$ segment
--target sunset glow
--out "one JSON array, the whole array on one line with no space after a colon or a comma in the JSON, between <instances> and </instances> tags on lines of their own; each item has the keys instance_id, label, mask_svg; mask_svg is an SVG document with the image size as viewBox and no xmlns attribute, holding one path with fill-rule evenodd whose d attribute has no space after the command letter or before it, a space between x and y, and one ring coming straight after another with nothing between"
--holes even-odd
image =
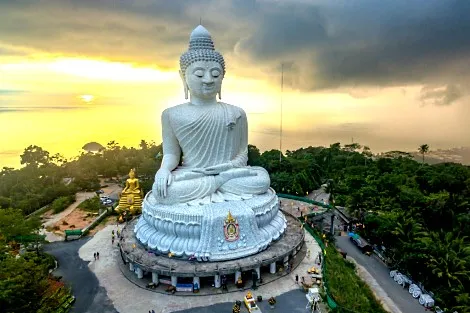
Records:
<instances>
[{"instance_id":1,"label":"sunset glow","mask_svg":"<svg viewBox=\"0 0 470 313\"><path fill-rule=\"evenodd\" d=\"M177 73L164 72L150 68L139 67L129 64L96 60L84 59L63 59L61 58L49 64L50 70L56 72L80 77L88 79L109 81L148 82L157 82L169 80L177 77Z\"/></svg>"},{"instance_id":2,"label":"sunset glow","mask_svg":"<svg viewBox=\"0 0 470 313\"><path fill-rule=\"evenodd\" d=\"M415 150L419 144L427 143L434 149L468 145L470 107L468 103L468 73L460 69L468 65L466 46L453 45L449 48L444 47L432 30L416 27L422 19L441 30L446 37L458 36L459 20L443 14L444 4L430 3L422 13L413 3L402 3L402 13L409 17L373 18L365 12L363 5L340 7L330 1L307 2L303 1L271 2L262 0L256 7L247 9L242 2L229 4L213 3L210 27L216 49L224 55L227 70L222 89L222 101L242 107L247 113L250 124L249 140L262 150L277 149L279 145L281 102L283 107L283 149L293 149L307 145L328 145L334 142L348 143L352 140L371 147L374 152L393 150ZM179 72L179 57L188 47L189 35L201 15L198 3L186 4L175 3L174 8L162 1L115 1L112 5L91 1L74 4L46 0L26 6L13 3L0 5L0 124L14 136L0 136L0 165L19 165L19 156L27 145L35 144L70 157L76 155L85 142L98 141L103 145L112 140L134 147L143 139L161 141L160 114L164 109L184 102L184 91ZM379 32L405 26L410 32L394 32L393 40ZM390 15L389 6L385 5L376 12L379 17ZM85 22L75 17L78 12L91 18ZM284 64L283 91L281 96L281 64ZM176 9L188 15L182 18L171 13ZM317 12L330 12L320 19ZM8 25L28 25L21 28L12 28ZM287 14L294 8L298 15ZM465 43L466 37L454 41ZM425 66L423 62L440 66Z\"/></svg>"},{"instance_id":3,"label":"sunset glow","mask_svg":"<svg viewBox=\"0 0 470 313\"><path fill-rule=\"evenodd\" d=\"M80 98L86 103L90 103L96 98L92 95L81 95Z\"/></svg>"}]
</instances>

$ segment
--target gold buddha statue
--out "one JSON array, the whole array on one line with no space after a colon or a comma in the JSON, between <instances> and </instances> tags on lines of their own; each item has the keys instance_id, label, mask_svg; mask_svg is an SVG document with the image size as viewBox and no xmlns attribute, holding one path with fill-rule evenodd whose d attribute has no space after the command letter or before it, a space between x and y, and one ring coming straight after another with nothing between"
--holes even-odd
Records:
<instances>
[{"instance_id":1,"label":"gold buddha statue","mask_svg":"<svg viewBox=\"0 0 470 313\"><path fill-rule=\"evenodd\" d=\"M119 213L122 213L127 211L132 215L140 214L142 209L143 193L139 185L139 180L135 176L135 170L131 169L129 173L129 177L126 181L126 185L122 192L120 196L119 203L115 210Z\"/></svg>"}]
</instances>

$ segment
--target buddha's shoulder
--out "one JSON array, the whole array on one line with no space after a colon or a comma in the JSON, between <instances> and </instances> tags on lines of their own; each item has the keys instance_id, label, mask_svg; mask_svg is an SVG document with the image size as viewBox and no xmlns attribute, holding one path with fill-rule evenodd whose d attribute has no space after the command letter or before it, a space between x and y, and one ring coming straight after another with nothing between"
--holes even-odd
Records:
<instances>
[{"instance_id":1,"label":"buddha's shoulder","mask_svg":"<svg viewBox=\"0 0 470 313\"><path fill-rule=\"evenodd\" d=\"M167 108L162 112L162 116L171 116L179 113L182 111L186 111L189 109L189 105L188 103L184 103L171 107Z\"/></svg>"},{"instance_id":2,"label":"buddha's shoulder","mask_svg":"<svg viewBox=\"0 0 470 313\"><path fill-rule=\"evenodd\" d=\"M220 103L228 108L228 110L235 112L233 113L238 113L238 115L245 116L246 116L246 114L244 110L240 107L223 102L220 102Z\"/></svg>"}]
</instances>

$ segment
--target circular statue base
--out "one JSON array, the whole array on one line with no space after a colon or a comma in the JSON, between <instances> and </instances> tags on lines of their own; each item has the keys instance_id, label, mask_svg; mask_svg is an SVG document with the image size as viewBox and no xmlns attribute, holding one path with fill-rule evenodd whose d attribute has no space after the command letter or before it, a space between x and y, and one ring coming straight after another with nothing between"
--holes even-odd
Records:
<instances>
[{"instance_id":1,"label":"circular statue base","mask_svg":"<svg viewBox=\"0 0 470 313\"><path fill-rule=\"evenodd\" d=\"M165 254L171 253L178 257L188 258L193 257L200 261L220 261L237 259L258 253L268 247L271 242L280 238L286 227L286 221L283 215L279 210L279 200L274 190L270 188L265 194L251 196L247 199L203 203L192 207L187 204L164 205L156 203L151 191L146 195L143 205L143 212L134 229L137 239L150 250Z\"/></svg>"},{"instance_id":2,"label":"circular statue base","mask_svg":"<svg viewBox=\"0 0 470 313\"><path fill-rule=\"evenodd\" d=\"M151 282L157 286L160 282L164 285L173 286L177 289L179 285L191 286L203 289L208 286L199 279L211 281L211 287L218 288L224 287L221 278L227 276L232 277L228 283L233 286L237 279L248 272L257 272L258 278L262 279L259 283L263 284L279 278L279 269L286 271L300 263L305 255L304 240L304 231L299 221L291 215L284 212L287 223L287 227L282 237L269 245L267 249L254 255L233 260L213 262L201 262L184 258L176 258L171 255L160 254L150 251L137 240L134 231L138 219L131 220L122 231L122 237L120 244L121 256L124 262L125 274L132 282L143 287L147 285L146 281ZM201 295L208 294L201 291Z\"/></svg>"}]
</instances>

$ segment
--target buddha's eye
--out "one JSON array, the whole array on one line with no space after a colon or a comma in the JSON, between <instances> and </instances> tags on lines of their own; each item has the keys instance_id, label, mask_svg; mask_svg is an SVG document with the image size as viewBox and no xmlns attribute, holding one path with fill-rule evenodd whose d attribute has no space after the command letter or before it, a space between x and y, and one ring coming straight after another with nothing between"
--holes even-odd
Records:
<instances>
[{"instance_id":1,"label":"buddha's eye","mask_svg":"<svg viewBox=\"0 0 470 313\"><path fill-rule=\"evenodd\" d=\"M198 70L194 72L194 75L200 78L202 78L204 74L202 70Z\"/></svg>"},{"instance_id":2,"label":"buddha's eye","mask_svg":"<svg viewBox=\"0 0 470 313\"><path fill-rule=\"evenodd\" d=\"M217 70L213 70L212 73L211 73L214 78L216 78L220 76L220 72Z\"/></svg>"}]
</instances>

